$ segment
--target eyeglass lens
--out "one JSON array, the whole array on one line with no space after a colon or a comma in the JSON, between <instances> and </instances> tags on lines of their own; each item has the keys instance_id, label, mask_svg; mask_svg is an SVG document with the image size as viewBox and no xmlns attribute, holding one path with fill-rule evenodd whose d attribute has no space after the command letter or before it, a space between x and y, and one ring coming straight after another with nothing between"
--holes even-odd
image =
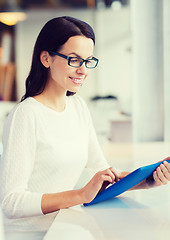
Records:
<instances>
[{"instance_id":1,"label":"eyeglass lens","mask_svg":"<svg viewBox=\"0 0 170 240\"><path fill-rule=\"evenodd\" d=\"M80 58L74 57L76 58L72 57L71 56L69 63L70 66L74 67L78 67L82 65L83 64L83 60ZM88 68L92 68L96 67L97 63L97 60L93 59L90 59L85 61L85 66Z\"/></svg>"}]
</instances>

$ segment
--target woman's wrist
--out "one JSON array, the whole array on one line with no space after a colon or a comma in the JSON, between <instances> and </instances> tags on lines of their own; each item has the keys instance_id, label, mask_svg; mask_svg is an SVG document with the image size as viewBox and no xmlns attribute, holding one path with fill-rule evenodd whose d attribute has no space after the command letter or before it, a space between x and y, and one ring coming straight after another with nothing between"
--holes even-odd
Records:
<instances>
[{"instance_id":1,"label":"woman's wrist","mask_svg":"<svg viewBox=\"0 0 170 240\"><path fill-rule=\"evenodd\" d=\"M88 202L86 198L85 190L84 187L80 189L79 188L78 193L81 204Z\"/></svg>"}]
</instances>

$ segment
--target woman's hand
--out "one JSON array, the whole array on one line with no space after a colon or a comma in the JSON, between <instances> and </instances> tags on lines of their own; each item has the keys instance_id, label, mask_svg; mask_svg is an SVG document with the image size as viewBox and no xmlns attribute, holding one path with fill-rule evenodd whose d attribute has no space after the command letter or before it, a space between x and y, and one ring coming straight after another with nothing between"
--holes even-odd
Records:
<instances>
[{"instance_id":1,"label":"woman's hand","mask_svg":"<svg viewBox=\"0 0 170 240\"><path fill-rule=\"evenodd\" d=\"M165 159L163 163L159 165L153 173L152 177L147 179L146 178L146 183L147 183L149 187L154 187L158 186L165 185L170 181L170 163L169 163L165 160L170 160L170 157L169 157Z\"/></svg>"},{"instance_id":2,"label":"woman's hand","mask_svg":"<svg viewBox=\"0 0 170 240\"><path fill-rule=\"evenodd\" d=\"M83 200L84 203L88 203L92 201L94 199L98 192L105 189L107 186L107 185L111 183L112 185L115 181L116 183L119 179L119 175L114 168L110 167L112 168L105 169L107 170L97 172L87 185L81 189L81 193Z\"/></svg>"},{"instance_id":3,"label":"woman's hand","mask_svg":"<svg viewBox=\"0 0 170 240\"><path fill-rule=\"evenodd\" d=\"M163 185L166 185L170 179L170 163L169 163L165 160L170 160L170 157L169 157L165 159L164 158L164 162L158 166L151 176L149 177L145 180L136 185L130 189L129 190L146 189L155 187ZM129 174L131 172L122 172L119 177L119 179L121 179ZM162 160L161 161L162 163Z\"/></svg>"}]
</instances>

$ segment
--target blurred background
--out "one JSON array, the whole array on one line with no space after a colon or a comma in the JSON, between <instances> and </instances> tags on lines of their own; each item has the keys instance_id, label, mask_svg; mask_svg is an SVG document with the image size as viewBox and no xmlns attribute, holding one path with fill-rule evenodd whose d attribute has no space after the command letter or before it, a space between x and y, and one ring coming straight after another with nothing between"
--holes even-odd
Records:
<instances>
[{"instance_id":1,"label":"blurred background","mask_svg":"<svg viewBox=\"0 0 170 240\"><path fill-rule=\"evenodd\" d=\"M40 30L49 19L59 16L68 15L78 18L87 22L93 27L96 35L96 45L94 55L100 60L97 68L91 72L86 82L83 86L79 93L86 101L90 109L98 137L100 142L108 141L117 142L170 141L170 72L169 68L170 50L170 0L164 0L50 0L0 0L0 142L2 138L2 130L5 119L11 109L21 98L24 94L25 88L25 80L28 74L30 67L34 43Z\"/></svg>"}]
</instances>

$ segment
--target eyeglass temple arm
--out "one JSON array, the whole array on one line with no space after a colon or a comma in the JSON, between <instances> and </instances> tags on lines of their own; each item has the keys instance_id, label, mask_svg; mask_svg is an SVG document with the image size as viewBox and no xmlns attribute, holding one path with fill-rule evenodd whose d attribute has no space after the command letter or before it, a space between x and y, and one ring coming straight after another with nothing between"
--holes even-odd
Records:
<instances>
[{"instance_id":1,"label":"eyeglass temple arm","mask_svg":"<svg viewBox=\"0 0 170 240\"><path fill-rule=\"evenodd\" d=\"M54 54L69 60L71 58L67 56L56 52L50 51L50 53Z\"/></svg>"}]
</instances>

